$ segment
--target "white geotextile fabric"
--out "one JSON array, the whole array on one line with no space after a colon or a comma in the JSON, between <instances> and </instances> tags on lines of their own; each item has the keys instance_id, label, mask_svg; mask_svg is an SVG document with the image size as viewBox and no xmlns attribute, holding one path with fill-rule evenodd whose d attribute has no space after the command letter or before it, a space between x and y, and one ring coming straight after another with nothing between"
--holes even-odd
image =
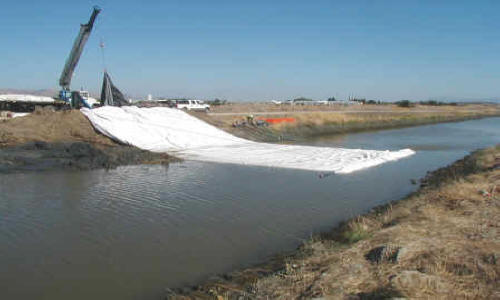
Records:
<instances>
[{"instance_id":1,"label":"white geotextile fabric","mask_svg":"<svg viewBox=\"0 0 500 300\"><path fill-rule=\"evenodd\" d=\"M120 107L105 106L100 108L90 110L85 108L81 110L89 119L95 128L100 132L113 139L139 148L156 152L167 152L188 160L194 160L273 167L289 168L340 173L347 173L401 158L414 154L413 150L407 149L396 151L386 151L334 148L292 145L261 143L250 141L236 137L186 113L181 110L163 107L145 108L139 108L134 106Z\"/></svg>"},{"instance_id":2,"label":"white geotextile fabric","mask_svg":"<svg viewBox=\"0 0 500 300\"><path fill-rule=\"evenodd\" d=\"M30 113L12 113L11 116L11 118L23 117L32 114Z\"/></svg>"},{"instance_id":3,"label":"white geotextile fabric","mask_svg":"<svg viewBox=\"0 0 500 300\"><path fill-rule=\"evenodd\" d=\"M0 101L9 101L28 102L49 103L55 102L54 98L44 96L40 96L24 94L3 94L1 95L0 96Z\"/></svg>"}]
</instances>

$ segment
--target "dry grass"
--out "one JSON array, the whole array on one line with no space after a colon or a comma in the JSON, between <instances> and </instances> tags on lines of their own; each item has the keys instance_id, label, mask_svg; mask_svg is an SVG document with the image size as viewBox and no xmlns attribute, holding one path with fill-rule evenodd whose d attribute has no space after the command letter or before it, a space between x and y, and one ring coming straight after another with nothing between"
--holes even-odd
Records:
<instances>
[{"instance_id":1,"label":"dry grass","mask_svg":"<svg viewBox=\"0 0 500 300\"><path fill-rule=\"evenodd\" d=\"M270 141L269 136L274 136L275 141L280 136L288 136L292 139L314 135L343 133L366 130L381 129L451 121L457 121L490 116L500 116L500 106L496 105L433 106L426 106L418 105L412 108L401 108L394 105L370 105L348 106L337 105L325 106L304 106L276 105L261 103L239 103L212 107L212 112L216 113L210 115L195 113L196 116L216 126L241 137L257 139L261 135L253 136L252 131L267 131L264 135L266 141ZM288 123L274 124L265 130L250 126L242 128L233 128L231 124L245 119L245 114L253 113L257 117L292 117L296 119L296 123Z\"/></svg>"},{"instance_id":2,"label":"dry grass","mask_svg":"<svg viewBox=\"0 0 500 300\"><path fill-rule=\"evenodd\" d=\"M253 299L308 299L318 297L330 299L382 299L394 297L406 297L412 299L500 299L500 145L477 153L454 164L452 172L437 172L429 176L440 177L445 183L438 185L429 185L408 198L391 205L374 209L372 213L352 220L329 232L313 238L302 246L294 255L282 260L281 267L267 273L242 280L238 274L252 272L252 269L236 273L229 279L207 284L192 294L191 298L237 299L241 297ZM465 176L457 176L456 172L461 170Z\"/></svg>"},{"instance_id":3,"label":"dry grass","mask_svg":"<svg viewBox=\"0 0 500 300\"><path fill-rule=\"evenodd\" d=\"M445 110L425 112L421 111L417 113L410 110L402 112L370 112L356 113L352 112L346 113L329 113L313 112L305 114L300 114L294 115L297 121L296 123L279 124L274 127L284 131L288 130L292 130L296 127L318 127L333 126L338 128L355 129L366 129L386 127L412 125L416 125L424 123L428 123L457 120L480 117L488 115L494 111L459 111L461 110L449 111Z\"/></svg>"},{"instance_id":4,"label":"dry grass","mask_svg":"<svg viewBox=\"0 0 500 300\"><path fill-rule=\"evenodd\" d=\"M54 142L73 142L78 141L101 145L112 146L117 145L112 140L96 132L87 118L79 110L57 111L40 110L28 116L8 120L0 121L0 146L11 146L33 141Z\"/></svg>"},{"instance_id":5,"label":"dry grass","mask_svg":"<svg viewBox=\"0 0 500 300\"><path fill-rule=\"evenodd\" d=\"M439 106L417 105L411 108L403 108L393 104L373 105L348 105L348 106L339 104L333 105L319 105L315 106L311 105L278 105L260 102L240 102L223 105L215 106L211 106L211 111L217 113L249 113L272 112L280 112L289 113L307 111L313 112L322 111L377 111L402 112L413 111L444 112L449 111L453 112L460 111L472 111L499 110L495 105L472 104L457 106Z\"/></svg>"}]
</instances>

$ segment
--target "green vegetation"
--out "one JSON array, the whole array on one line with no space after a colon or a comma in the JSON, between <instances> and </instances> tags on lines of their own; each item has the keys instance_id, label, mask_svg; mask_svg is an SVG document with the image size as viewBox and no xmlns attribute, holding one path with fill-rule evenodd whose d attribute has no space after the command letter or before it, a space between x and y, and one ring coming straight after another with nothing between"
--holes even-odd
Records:
<instances>
[{"instance_id":1,"label":"green vegetation","mask_svg":"<svg viewBox=\"0 0 500 300\"><path fill-rule=\"evenodd\" d=\"M407 100L401 100L397 102L396 101L396 105L399 107L409 108L414 106L414 105L411 101Z\"/></svg>"},{"instance_id":2,"label":"green vegetation","mask_svg":"<svg viewBox=\"0 0 500 300\"><path fill-rule=\"evenodd\" d=\"M447 105L452 106L456 106L459 104L455 102L441 102L434 100L429 100L427 101L423 101L417 102L421 105L436 106L442 106Z\"/></svg>"},{"instance_id":3,"label":"green vegetation","mask_svg":"<svg viewBox=\"0 0 500 300\"><path fill-rule=\"evenodd\" d=\"M216 106L225 105L229 102L226 100L222 100L217 98L213 100L204 101L207 103L211 105L212 106Z\"/></svg>"},{"instance_id":4,"label":"green vegetation","mask_svg":"<svg viewBox=\"0 0 500 300\"><path fill-rule=\"evenodd\" d=\"M458 106L458 103L454 102L440 102L435 100L431 100L423 101L413 102L409 100L402 100L395 102L398 107L410 108L408 107L415 107L418 103L418 105L429 106ZM376 103L372 103L370 104L374 104Z\"/></svg>"},{"instance_id":5,"label":"green vegetation","mask_svg":"<svg viewBox=\"0 0 500 300\"><path fill-rule=\"evenodd\" d=\"M350 221L347 225L342 227L343 228L340 235L341 239L336 239L340 242L351 244L370 237L369 226L364 218L359 217L357 219Z\"/></svg>"},{"instance_id":6,"label":"green vegetation","mask_svg":"<svg viewBox=\"0 0 500 300\"><path fill-rule=\"evenodd\" d=\"M313 99L304 97L301 97L293 99L293 102L299 102L310 101L314 101Z\"/></svg>"}]
</instances>

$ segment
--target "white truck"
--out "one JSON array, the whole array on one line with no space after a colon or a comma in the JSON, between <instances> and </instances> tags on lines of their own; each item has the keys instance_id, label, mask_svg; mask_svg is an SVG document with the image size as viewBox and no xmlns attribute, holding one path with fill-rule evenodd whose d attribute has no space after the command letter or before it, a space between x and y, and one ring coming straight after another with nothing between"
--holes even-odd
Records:
<instances>
[{"instance_id":1,"label":"white truck","mask_svg":"<svg viewBox=\"0 0 500 300\"><path fill-rule=\"evenodd\" d=\"M80 91L79 92L80 96L86 101L87 101L88 105L92 108L95 104L100 105L100 101L90 96L90 93L87 91L82 91L84 90Z\"/></svg>"},{"instance_id":2,"label":"white truck","mask_svg":"<svg viewBox=\"0 0 500 300\"><path fill-rule=\"evenodd\" d=\"M191 110L198 110L209 111L210 109L210 105L206 104L201 100L177 100L176 102L176 106L178 109Z\"/></svg>"}]
</instances>

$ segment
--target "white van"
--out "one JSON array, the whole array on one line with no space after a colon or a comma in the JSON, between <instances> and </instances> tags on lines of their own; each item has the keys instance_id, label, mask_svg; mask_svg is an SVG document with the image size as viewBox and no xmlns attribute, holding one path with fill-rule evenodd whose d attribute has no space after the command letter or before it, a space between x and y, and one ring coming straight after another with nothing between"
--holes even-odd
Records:
<instances>
[{"instance_id":1,"label":"white van","mask_svg":"<svg viewBox=\"0 0 500 300\"><path fill-rule=\"evenodd\" d=\"M200 100L177 100L176 102L176 106L178 109L193 110L203 110L207 111L210 109L210 105L206 104L204 104L204 102Z\"/></svg>"}]
</instances>

